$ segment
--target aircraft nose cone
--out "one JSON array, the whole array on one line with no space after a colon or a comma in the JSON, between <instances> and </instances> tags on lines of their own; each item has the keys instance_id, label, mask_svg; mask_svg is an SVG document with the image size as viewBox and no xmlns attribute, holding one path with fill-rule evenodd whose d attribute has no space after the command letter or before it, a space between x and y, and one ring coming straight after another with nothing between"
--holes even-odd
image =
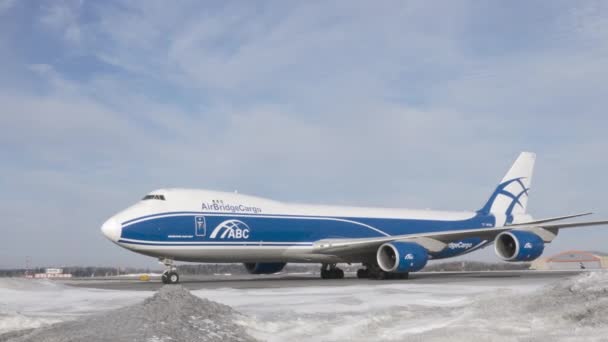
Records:
<instances>
[{"instance_id":1,"label":"aircraft nose cone","mask_svg":"<svg viewBox=\"0 0 608 342\"><path fill-rule=\"evenodd\" d=\"M114 219L110 218L101 226L101 230L106 237L110 240L114 242L116 242L120 239L121 233L121 227L119 223Z\"/></svg>"}]
</instances>

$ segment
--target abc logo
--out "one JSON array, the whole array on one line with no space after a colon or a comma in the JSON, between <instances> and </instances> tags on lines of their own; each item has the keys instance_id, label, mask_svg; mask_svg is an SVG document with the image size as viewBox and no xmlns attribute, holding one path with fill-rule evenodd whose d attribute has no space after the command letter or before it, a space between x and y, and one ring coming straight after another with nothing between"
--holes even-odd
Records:
<instances>
[{"instance_id":1,"label":"abc logo","mask_svg":"<svg viewBox=\"0 0 608 342\"><path fill-rule=\"evenodd\" d=\"M237 220L228 220L221 223L214 229L209 238L214 239L219 237L221 239L248 239L250 236L250 229L248 225L241 221Z\"/></svg>"},{"instance_id":2,"label":"abc logo","mask_svg":"<svg viewBox=\"0 0 608 342\"><path fill-rule=\"evenodd\" d=\"M243 238L245 239L249 238L249 229L242 229L238 228L236 229L230 230L228 231L227 238L232 238L239 239Z\"/></svg>"}]
</instances>

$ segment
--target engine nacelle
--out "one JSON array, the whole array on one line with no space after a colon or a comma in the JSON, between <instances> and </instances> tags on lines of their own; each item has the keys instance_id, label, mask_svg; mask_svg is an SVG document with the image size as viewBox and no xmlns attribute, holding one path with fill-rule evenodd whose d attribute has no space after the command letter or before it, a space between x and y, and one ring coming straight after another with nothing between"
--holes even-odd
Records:
<instances>
[{"instance_id":1,"label":"engine nacelle","mask_svg":"<svg viewBox=\"0 0 608 342\"><path fill-rule=\"evenodd\" d=\"M281 271L285 267L286 263L244 263L244 265L249 274L273 274Z\"/></svg>"},{"instance_id":2,"label":"engine nacelle","mask_svg":"<svg viewBox=\"0 0 608 342\"><path fill-rule=\"evenodd\" d=\"M515 230L510 230L512 231L502 232L494 240L496 254L502 259L506 261L530 261L539 257L542 253L544 249L544 242L541 237L529 231Z\"/></svg>"},{"instance_id":3,"label":"engine nacelle","mask_svg":"<svg viewBox=\"0 0 608 342\"><path fill-rule=\"evenodd\" d=\"M428 254L425 248L418 244L413 242L405 242L395 241L386 243L380 246L377 251L377 261L380 268L386 272L394 272L398 273L413 272L420 270L425 266L428 260Z\"/></svg>"}]
</instances>

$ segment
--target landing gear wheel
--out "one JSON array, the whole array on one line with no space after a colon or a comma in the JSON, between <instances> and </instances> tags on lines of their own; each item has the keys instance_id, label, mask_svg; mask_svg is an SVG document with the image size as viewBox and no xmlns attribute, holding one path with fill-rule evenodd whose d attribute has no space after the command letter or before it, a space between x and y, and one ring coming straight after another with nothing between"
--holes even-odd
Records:
<instances>
[{"instance_id":1,"label":"landing gear wheel","mask_svg":"<svg viewBox=\"0 0 608 342\"><path fill-rule=\"evenodd\" d=\"M321 272L321 278L324 279L330 279L331 277L331 272L328 270L326 270L322 269Z\"/></svg>"},{"instance_id":2,"label":"landing gear wheel","mask_svg":"<svg viewBox=\"0 0 608 342\"><path fill-rule=\"evenodd\" d=\"M169 272L168 276L169 282L169 284L175 284L179 283L179 276L177 272L171 271L173 272Z\"/></svg>"},{"instance_id":3,"label":"landing gear wheel","mask_svg":"<svg viewBox=\"0 0 608 342\"><path fill-rule=\"evenodd\" d=\"M380 271L369 277L378 280L392 280L403 279L407 279L409 278L409 274L408 272L402 273L394 273L382 271Z\"/></svg>"},{"instance_id":4,"label":"landing gear wheel","mask_svg":"<svg viewBox=\"0 0 608 342\"><path fill-rule=\"evenodd\" d=\"M370 278L370 274L369 269L358 269L357 272L357 278L362 279Z\"/></svg>"},{"instance_id":5,"label":"landing gear wheel","mask_svg":"<svg viewBox=\"0 0 608 342\"><path fill-rule=\"evenodd\" d=\"M363 263L363 269L359 269L357 273L358 278L366 277L370 279L379 280L384 280L409 279L409 272L387 272L381 269L377 263Z\"/></svg>"},{"instance_id":6,"label":"landing gear wheel","mask_svg":"<svg viewBox=\"0 0 608 342\"><path fill-rule=\"evenodd\" d=\"M344 277L344 271L334 266L328 266L324 264L321 269L321 278L324 279L343 279Z\"/></svg>"},{"instance_id":7,"label":"landing gear wheel","mask_svg":"<svg viewBox=\"0 0 608 342\"><path fill-rule=\"evenodd\" d=\"M334 268L335 275L335 279L343 279L344 277L344 271L342 269L336 268L335 270Z\"/></svg>"},{"instance_id":8,"label":"landing gear wheel","mask_svg":"<svg viewBox=\"0 0 608 342\"><path fill-rule=\"evenodd\" d=\"M321 270L321 278L324 279L342 279L344 278L344 274L343 270L339 269L335 269L333 270Z\"/></svg>"},{"instance_id":9,"label":"landing gear wheel","mask_svg":"<svg viewBox=\"0 0 608 342\"><path fill-rule=\"evenodd\" d=\"M162 273L161 279L164 284L175 284L179 283L179 274L177 273L177 269L174 265L172 259L166 258L159 258L159 262L167 267L166 271Z\"/></svg>"},{"instance_id":10,"label":"landing gear wheel","mask_svg":"<svg viewBox=\"0 0 608 342\"><path fill-rule=\"evenodd\" d=\"M161 279L164 284L175 284L179 283L179 275L177 272L173 271L167 271L162 274Z\"/></svg>"}]
</instances>

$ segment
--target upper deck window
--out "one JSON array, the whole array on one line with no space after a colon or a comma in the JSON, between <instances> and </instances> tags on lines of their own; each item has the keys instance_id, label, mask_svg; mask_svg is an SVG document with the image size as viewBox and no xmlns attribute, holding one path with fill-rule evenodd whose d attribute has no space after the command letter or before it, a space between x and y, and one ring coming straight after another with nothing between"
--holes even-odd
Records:
<instances>
[{"instance_id":1,"label":"upper deck window","mask_svg":"<svg viewBox=\"0 0 608 342\"><path fill-rule=\"evenodd\" d=\"M164 195L155 194L151 194L143 197L142 200L148 200L152 199L161 200L165 200L165 199Z\"/></svg>"}]
</instances>

